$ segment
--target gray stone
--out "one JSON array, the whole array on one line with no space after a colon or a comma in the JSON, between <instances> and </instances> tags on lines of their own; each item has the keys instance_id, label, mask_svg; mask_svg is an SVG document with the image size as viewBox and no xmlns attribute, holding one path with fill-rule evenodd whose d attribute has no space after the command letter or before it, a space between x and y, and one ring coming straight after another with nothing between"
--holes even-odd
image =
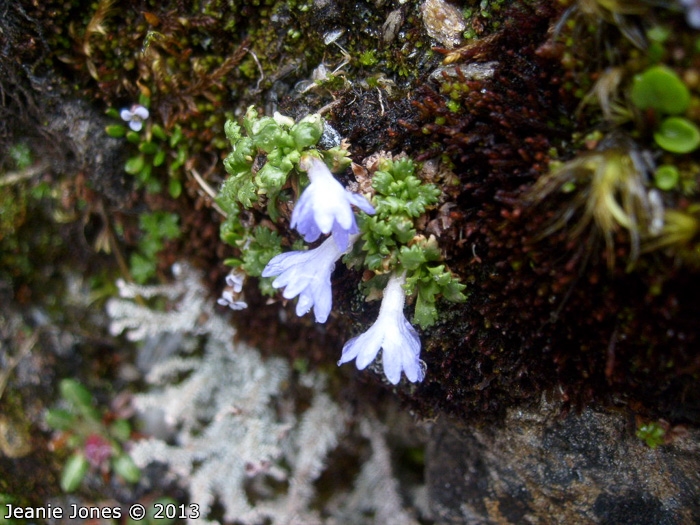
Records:
<instances>
[{"instance_id":1,"label":"gray stone","mask_svg":"<svg viewBox=\"0 0 700 525\"><path fill-rule=\"evenodd\" d=\"M604 412L587 408L580 412L562 416L559 405L544 402L537 410L511 409L500 424L481 426L467 426L443 419L434 427L427 452L426 474L432 510L437 523L478 525L539 523L596 524L688 524L700 522L700 448L696 429L685 432L671 443L652 449L636 436L634 420L622 412Z\"/></svg>"}]
</instances>

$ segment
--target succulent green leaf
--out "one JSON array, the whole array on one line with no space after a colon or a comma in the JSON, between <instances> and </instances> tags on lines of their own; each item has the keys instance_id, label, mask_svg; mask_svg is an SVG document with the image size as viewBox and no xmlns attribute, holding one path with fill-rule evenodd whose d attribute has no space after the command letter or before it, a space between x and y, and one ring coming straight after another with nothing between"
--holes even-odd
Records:
<instances>
[{"instance_id":1,"label":"succulent green leaf","mask_svg":"<svg viewBox=\"0 0 700 525\"><path fill-rule=\"evenodd\" d=\"M68 410L62 409L48 409L45 414L45 422L50 427L57 430L66 430L71 428L76 422L76 416Z\"/></svg>"},{"instance_id":2,"label":"succulent green leaf","mask_svg":"<svg viewBox=\"0 0 700 525\"><path fill-rule=\"evenodd\" d=\"M657 422L653 422L642 425L637 429L636 434L637 437L645 442L650 448L654 449L664 443L666 432L664 428Z\"/></svg>"},{"instance_id":3,"label":"succulent green leaf","mask_svg":"<svg viewBox=\"0 0 700 525\"><path fill-rule=\"evenodd\" d=\"M125 136L127 132L127 128L125 126L118 124L106 126L105 131L109 136L116 138L120 138Z\"/></svg>"},{"instance_id":4,"label":"succulent green leaf","mask_svg":"<svg viewBox=\"0 0 700 525\"><path fill-rule=\"evenodd\" d=\"M379 271L383 270L385 257L380 254L376 252L374 253L368 253L365 259L365 263L368 269L374 271Z\"/></svg>"},{"instance_id":5,"label":"succulent green leaf","mask_svg":"<svg viewBox=\"0 0 700 525\"><path fill-rule=\"evenodd\" d=\"M255 146L266 152L271 152L277 147L284 147L289 141L289 134L282 128L270 117L264 117L252 123L252 133L251 137Z\"/></svg>"},{"instance_id":6,"label":"succulent green leaf","mask_svg":"<svg viewBox=\"0 0 700 525\"><path fill-rule=\"evenodd\" d=\"M467 299L463 291L467 287L453 278L452 278L448 284L442 288L442 293L443 297L449 301L454 302L463 302Z\"/></svg>"},{"instance_id":7,"label":"succulent green leaf","mask_svg":"<svg viewBox=\"0 0 700 525\"><path fill-rule=\"evenodd\" d=\"M121 453L112 460L112 469L125 480L130 483L135 483L139 481L141 473L139 468L136 465L131 457L125 453Z\"/></svg>"},{"instance_id":8,"label":"succulent green leaf","mask_svg":"<svg viewBox=\"0 0 700 525\"><path fill-rule=\"evenodd\" d=\"M255 181L260 188L259 193L266 193L270 191L279 190L285 183L289 170L286 171L276 166L273 166L271 162L267 162L258 172L255 177Z\"/></svg>"},{"instance_id":9,"label":"succulent green leaf","mask_svg":"<svg viewBox=\"0 0 700 525\"><path fill-rule=\"evenodd\" d=\"M248 276L258 277L261 275L263 269L272 258L282 252L281 239L277 233L266 227L258 226L253 230L253 234L244 241L238 241L245 244L246 248L242 254L243 263L242 267ZM271 294L275 294L274 289L270 288Z\"/></svg>"},{"instance_id":10,"label":"succulent green leaf","mask_svg":"<svg viewBox=\"0 0 700 525\"><path fill-rule=\"evenodd\" d=\"M129 158L126 163L124 168L126 172L132 175L136 175L142 171L145 165L145 161L144 156L140 155L133 157Z\"/></svg>"},{"instance_id":11,"label":"succulent green leaf","mask_svg":"<svg viewBox=\"0 0 700 525\"><path fill-rule=\"evenodd\" d=\"M87 388L77 381L70 378L62 379L59 385L59 390L62 398L69 402L75 408L82 411L85 409L93 410L93 397Z\"/></svg>"},{"instance_id":12,"label":"succulent green leaf","mask_svg":"<svg viewBox=\"0 0 700 525\"><path fill-rule=\"evenodd\" d=\"M153 124L151 127L151 131L153 135L160 140L165 141L168 137L163 127L158 124ZM176 126L175 130L173 131L173 135L177 134L181 134L181 130L179 126Z\"/></svg>"},{"instance_id":13,"label":"succulent green leaf","mask_svg":"<svg viewBox=\"0 0 700 525\"><path fill-rule=\"evenodd\" d=\"M237 175L244 173L250 172L256 153L252 140L245 136L236 142L231 153L224 159L224 166L227 172L231 175Z\"/></svg>"},{"instance_id":14,"label":"succulent green leaf","mask_svg":"<svg viewBox=\"0 0 700 525\"><path fill-rule=\"evenodd\" d=\"M171 148L173 148L178 145L178 143L182 140L183 136L182 130L179 126L175 126L171 135L170 134L169 144Z\"/></svg>"},{"instance_id":15,"label":"succulent green leaf","mask_svg":"<svg viewBox=\"0 0 700 525\"><path fill-rule=\"evenodd\" d=\"M158 150L158 146L155 143L151 142L141 142L139 145L139 151L143 153L151 155L155 154Z\"/></svg>"},{"instance_id":16,"label":"succulent green leaf","mask_svg":"<svg viewBox=\"0 0 700 525\"><path fill-rule=\"evenodd\" d=\"M655 142L662 148L673 153L685 154L695 150L700 146L700 131L696 125L687 119L680 117L669 117L662 122L660 127L654 134Z\"/></svg>"},{"instance_id":17,"label":"succulent green leaf","mask_svg":"<svg viewBox=\"0 0 700 525\"><path fill-rule=\"evenodd\" d=\"M657 168L654 174L654 181L656 186L661 190L668 191L677 187L680 180L680 174L677 168L672 165L662 165Z\"/></svg>"},{"instance_id":18,"label":"succulent green leaf","mask_svg":"<svg viewBox=\"0 0 700 525\"><path fill-rule=\"evenodd\" d=\"M166 156L166 151L162 149L159 148L157 152L155 153L152 164L155 167L162 165L165 160Z\"/></svg>"},{"instance_id":19,"label":"succulent green leaf","mask_svg":"<svg viewBox=\"0 0 700 525\"><path fill-rule=\"evenodd\" d=\"M299 150L316 145L322 134L323 130L323 124L320 115L309 115L293 126L290 130L290 134L297 149Z\"/></svg>"},{"instance_id":20,"label":"succulent green leaf","mask_svg":"<svg viewBox=\"0 0 700 525\"><path fill-rule=\"evenodd\" d=\"M182 185L180 181L176 179L170 179L169 181L168 188L170 196L174 199L176 199L181 195L182 191Z\"/></svg>"},{"instance_id":21,"label":"succulent green leaf","mask_svg":"<svg viewBox=\"0 0 700 525\"><path fill-rule=\"evenodd\" d=\"M442 259L442 255L438 244L435 236L431 235L426 241L425 239L421 242L421 246L425 253L426 259L429 261L438 261Z\"/></svg>"},{"instance_id":22,"label":"succulent green leaf","mask_svg":"<svg viewBox=\"0 0 700 525\"><path fill-rule=\"evenodd\" d=\"M79 487L87 472L90 464L82 453L76 453L71 456L67 460L62 471L60 482L61 489L67 493L73 492Z\"/></svg>"},{"instance_id":23,"label":"succulent green leaf","mask_svg":"<svg viewBox=\"0 0 700 525\"><path fill-rule=\"evenodd\" d=\"M123 419L117 419L110 425L109 430L111 436L120 442L124 442L128 440L131 436L131 426L127 420Z\"/></svg>"},{"instance_id":24,"label":"succulent green leaf","mask_svg":"<svg viewBox=\"0 0 700 525\"><path fill-rule=\"evenodd\" d=\"M231 120L227 120L224 126L224 129L226 137L231 143L233 145L237 143L243 136L241 132L241 128L235 121Z\"/></svg>"},{"instance_id":25,"label":"succulent green leaf","mask_svg":"<svg viewBox=\"0 0 700 525\"><path fill-rule=\"evenodd\" d=\"M681 79L674 71L667 67L658 65L652 67L634 77L631 90L631 100L640 109L652 108L664 114L675 115L685 112L690 102L690 93Z\"/></svg>"}]
</instances>

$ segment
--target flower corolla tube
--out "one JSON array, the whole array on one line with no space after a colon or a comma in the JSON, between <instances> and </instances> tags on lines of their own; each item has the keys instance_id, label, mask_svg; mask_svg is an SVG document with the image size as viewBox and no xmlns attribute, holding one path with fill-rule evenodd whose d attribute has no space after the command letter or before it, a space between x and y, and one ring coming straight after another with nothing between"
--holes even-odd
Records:
<instances>
[{"instance_id":1,"label":"flower corolla tube","mask_svg":"<svg viewBox=\"0 0 700 525\"><path fill-rule=\"evenodd\" d=\"M324 162L318 158L307 156L301 159L300 167L307 171L310 183L304 191L296 204L292 214L290 226L297 229L307 242L313 242L322 234L332 233L339 250L346 251L350 243L350 236L359 232L351 205L355 205L368 214L374 214L375 210L365 197L346 190L334 177Z\"/></svg>"},{"instance_id":2,"label":"flower corolla tube","mask_svg":"<svg viewBox=\"0 0 700 525\"><path fill-rule=\"evenodd\" d=\"M129 127L134 131L139 131L142 129L143 121L149 118L149 110L143 106L134 104L130 109L122 109L120 113L121 119L129 123Z\"/></svg>"},{"instance_id":3,"label":"flower corolla tube","mask_svg":"<svg viewBox=\"0 0 700 525\"><path fill-rule=\"evenodd\" d=\"M358 369L363 371L376 357L381 347L383 349L382 360L384 374L392 384L398 384L403 371L410 382L419 382L424 379L425 371L420 358L421 342L416 330L406 319L403 312L405 300L405 293L402 287L406 276L393 274L389 280L384 292L379 314L374 324L364 333L351 339L344 345L338 365L354 360Z\"/></svg>"},{"instance_id":4,"label":"flower corolla tube","mask_svg":"<svg viewBox=\"0 0 700 525\"><path fill-rule=\"evenodd\" d=\"M283 297L290 299L299 296L296 308L297 315L302 316L313 307L316 322L325 324L332 307L331 275L337 261L345 251L340 249L333 237L329 237L317 248L306 251L295 251L283 253L276 256L267 264L262 273L262 277L276 277L272 284L274 288L284 288ZM354 236L348 242L353 241L358 237Z\"/></svg>"}]
</instances>

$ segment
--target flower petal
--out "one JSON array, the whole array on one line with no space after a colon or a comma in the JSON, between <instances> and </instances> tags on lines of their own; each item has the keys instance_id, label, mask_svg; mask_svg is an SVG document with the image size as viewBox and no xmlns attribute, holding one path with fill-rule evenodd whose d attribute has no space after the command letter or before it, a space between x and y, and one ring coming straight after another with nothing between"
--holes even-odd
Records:
<instances>
[{"instance_id":1,"label":"flower petal","mask_svg":"<svg viewBox=\"0 0 700 525\"><path fill-rule=\"evenodd\" d=\"M347 192L348 194L347 198L351 204L353 204L363 211L369 215L373 215L376 211L374 207L371 204L363 195L350 192Z\"/></svg>"},{"instance_id":2,"label":"flower petal","mask_svg":"<svg viewBox=\"0 0 700 525\"><path fill-rule=\"evenodd\" d=\"M328 274L327 282L319 282L317 286L315 286L313 291L314 309L315 320L319 323L325 323L329 316L332 306L332 294L330 282L330 274Z\"/></svg>"},{"instance_id":3,"label":"flower petal","mask_svg":"<svg viewBox=\"0 0 700 525\"><path fill-rule=\"evenodd\" d=\"M356 360L356 367L360 370L362 370L368 366L376 357L381 347L384 336L381 329L381 326L376 323L364 333L360 335L356 344L360 347Z\"/></svg>"},{"instance_id":4,"label":"flower petal","mask_svg":"<svg viewBox=\"0 0 700 525\"><path fill-rule=\"evenodd\" d=\"M313 298L307 293L301 293L298 300L296 307L296 314L300 317L308 313L311 308L314 304Z\"/></svg>"},{"instance_id":5,"label":"flower petal","mask_svg":"<svg viewBox=\"0 0 700 525\"><path fill-rule=\"evenodd\" d=\"M142 120L144 120L148 119L150 114L148 109L143 106L140 106L140 105L133 108L133 114Z\"/></svg>"},{"instance_id":6,"label":"flower petal","mask_svg":"<svg viewBox=\"0 0 700 525\"><path fill-rule=\"evenodd\" d=\"M293 251L279 254L271 259L263 270L261 276L264 277L270 277L279 275L283 272L297 264L296 258L298 258L300 253L304 253L305 252Z\"/></svg>"},{"instance_id":7,"label":"flower petal","mask_svg":"<svg viewBox=\"0 0 700 525\"><path fill-rule=\"evenodd\" d=\"M285 288L282 295L289 300L299 295L296 308L297 316L305 315L313 306L316 320L321 323L326 321L330 313L332 306L331 275L337 261L343 253L336 245L334 239L328 238L318 247L308 251L297 251L289 252L275 256L268 264L262 272L263 277L277 276L271 285L275 288Z\"/></svg>"}]
</instances>

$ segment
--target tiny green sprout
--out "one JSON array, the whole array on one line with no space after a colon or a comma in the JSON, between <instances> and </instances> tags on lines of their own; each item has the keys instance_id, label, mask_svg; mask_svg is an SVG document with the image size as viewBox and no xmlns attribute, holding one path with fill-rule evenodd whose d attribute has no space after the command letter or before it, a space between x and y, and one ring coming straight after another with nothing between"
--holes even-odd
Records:
<instances>
[{"instance_id":1,"label":"tiny green sprout","mask_svg":"<svg viewBox=\"0 0 700 525\"><path fill-rule=\"evenodd\" d=\"M654 134L654 140L659 146L669 152L681 154L692 152L700 146L700 131L696 125L687 119L682 117L669 117L662 122L659 128Z\"/></svg>"},{"instance_id":2,"label":"tiny green sprout","mask_svg":"<svg viewBox=\"0 0 700 525\"><path fill-rule=\"evenodd\" d=\"M17 142L8 149L8 153L16 169L21 171L29 167L33 162L33 157L31 149L25 142Z\"/></svg>"},{"instance_id":3,"label":"tiny green sprout","mask_svg":"<svg viewBox=\"0 0 700 525\"><path fill-rule=\"evenodd\" d=\"M678 169L672 165L662 165L657 168L654 174L654 180L656 187L662 190L667 191L678 188L680 177Z\"/></svg>"},{"instance_id":4,"label":"tiny green sprout","mask_svg":"<svg viewBox=\"0 0 700 525\"><path fill-rule=\"evenodd\" d=\"M372 49L362 53L359 60L362 65L369 67L376 65L378 63L378 59L376 56L376 50Z\"/></svg>"},{"instance_id":5,"label":"tiny green sprout","mask_svg":"<svg viewBox=\"0 0 700 525\"><path fill-rule=\"evenodd\" d=\"M654 449L663 444L666 433L665 429L659 422L653 422L644 424L639 427L636 432L636 436L643 441L651 448Z\"/></svg>"},{"instance_id":6,"label":"tiny green sprout","mask_svg":"<svg viewBox=\"0 0 700 525\"><path fill-rule=\"evenodd\" d=\"M460 103L454 100L449 100L446 104L447 108L452 112L454 113L458 112L461 108L461 107Z\"/></svg>"},{"instance_id":7,"label":"tiny green sprout","mask_svg":"<svg viewBox=\"0 0 700 525\"><path fill-rule=\"evenodd\" d=\"M672 70L664 66L654 66L635 76L632 83L631 94L631 100L641 110L650 108L664 114L673 115L681 114L688 108L690 101L690 93L680 77Z\"/></svg>"}]
</instances>

